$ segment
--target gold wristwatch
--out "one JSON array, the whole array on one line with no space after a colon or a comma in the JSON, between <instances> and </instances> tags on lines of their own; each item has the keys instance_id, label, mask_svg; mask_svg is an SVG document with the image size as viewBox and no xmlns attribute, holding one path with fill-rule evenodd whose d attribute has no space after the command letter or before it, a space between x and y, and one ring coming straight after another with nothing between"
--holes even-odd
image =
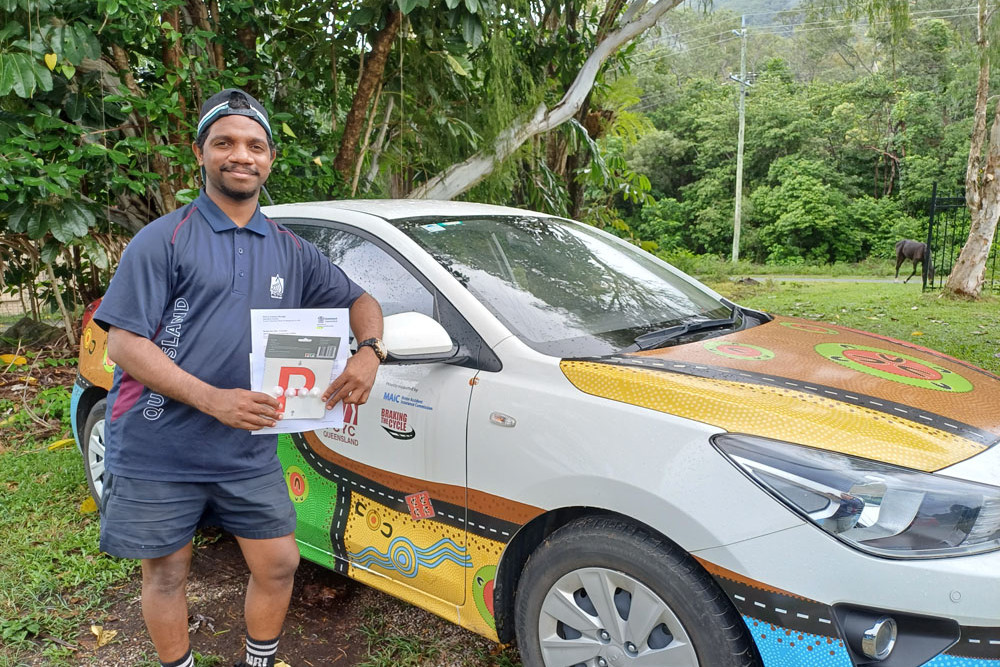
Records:
<instances>
[{"instance_id":1,"label":"gold wristwatch","mask_svg":"<svg viewBox=\"0 0 1000 667\"><path fill-rule=\"evenodd\" d=\"M384 362L388 356L387 351L381 339L375 337L369 338L358 343L358 351L363 347L370 347L375 353L380 362Z\"/></svg>"}]
</instances>

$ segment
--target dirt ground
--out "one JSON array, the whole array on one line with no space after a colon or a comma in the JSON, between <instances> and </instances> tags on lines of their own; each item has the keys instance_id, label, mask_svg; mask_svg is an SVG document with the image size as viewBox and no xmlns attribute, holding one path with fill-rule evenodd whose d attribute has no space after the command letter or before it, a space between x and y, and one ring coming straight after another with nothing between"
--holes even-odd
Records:
<instances>
[{"instance_id":1,"label":"dirt ground","mask_svg":"<svg viewBox=\"0 0 1000 667\"><path fill-rule=\"evenodd\" d=\"M414 607L304 560L298 573L278 657L291 667L350 666L364 663L386 665L405 664L431 666L490 665L501 652L496 644ZM243 638L242 604L248 573L235 540L224 533L215 541L196 547L188 589L190 638L194 652L222 658L226 667L242 656ZM142 621L137 580L119 591L101 626L105 632L117 631L112 641L100 647L89 625L81 627L77 642L81 666L131 667L154 655ZM386 650L393 637L403 637L421 647L415 653L403 651L393 659ZM370 639L364 628L381 628L383 633ZM373 653L382 655L377 661L371 657Z\"/></svg>"}]
</instances>

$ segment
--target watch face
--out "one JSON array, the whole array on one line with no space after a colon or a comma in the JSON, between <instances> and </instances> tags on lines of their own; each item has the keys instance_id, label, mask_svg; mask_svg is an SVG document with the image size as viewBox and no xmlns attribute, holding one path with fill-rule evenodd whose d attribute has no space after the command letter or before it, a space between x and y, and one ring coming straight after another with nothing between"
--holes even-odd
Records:
<instances>
[{"instance_id":1,"label":"watch face","mask_svg":"<svg viewBox=\"0 0 1000 667\"><path fill-rule=\"evenodd\" d=\"M380 361L384 361L387 357L386 348L380 339L372 338L362 342L360 346L366 346L371 347Z\"/></svg>"}]
</instances>

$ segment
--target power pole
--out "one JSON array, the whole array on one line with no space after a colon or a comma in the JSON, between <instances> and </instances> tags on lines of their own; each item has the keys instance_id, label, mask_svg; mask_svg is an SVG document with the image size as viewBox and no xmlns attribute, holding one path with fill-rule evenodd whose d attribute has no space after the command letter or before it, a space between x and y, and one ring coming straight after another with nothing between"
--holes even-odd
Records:
<instances>
[{"instance_id":1,"label":"power pole","mask_svg":"<svg viewBox=\"0 0 1000 667\"><path fill-rule=\"evenodd\" d=\"M746 58L747 35L745 15L741 19L741 30L732 32L741 37L741 63L740 78L738 140L737 156L735 198L734 231L732 249L732 262L737 264L739 257L739 247L741 223L743 163L745 120L745 102L747 83Z\"/></svg>"}]
</instances>

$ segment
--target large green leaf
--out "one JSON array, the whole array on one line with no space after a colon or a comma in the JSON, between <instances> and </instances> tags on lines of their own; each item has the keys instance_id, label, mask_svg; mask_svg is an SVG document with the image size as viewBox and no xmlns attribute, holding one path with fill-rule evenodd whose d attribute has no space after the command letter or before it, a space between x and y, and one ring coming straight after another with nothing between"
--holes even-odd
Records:
<instances>
[{"instance_id":1,"label":"large green leaf","mask_svg":"<svg viewBox=\"0 0 1000 667\"><path fill-rule=\"evenodd\" d=\"M32 239L41 239L49 230L49 222L47 214L50 207L46 206L32 206L25 215L25 225L28 236Z\"/></svg>"},{"instance_id":2,"label":"large green leaf","mask_svg":"<svg viewBox=\"0 0 1000 667\"><path fill-rule=\"evenodd\" d=\"M86 254L94 264L100 269L105 270L109 268L110 262L108 254L100 244L92 237L88 235L81 238L80 243L86 250Z\"/></svg>"},{"instance_id":3,"label":"large green leaf","mask_svg":"<svg viewBox=\"0 0 1000 667\"><path fill-rule=\"evenodd\" d=\"M52 50L62 58L70 61L75 64L79 64L81 60L80 47L77 41L77 36L72 24L68 24L60 19L53 18L53 23L45 32Z\"/></svg>"},{"instance_id":4,"label":"large green leaf","mask_svg":"<svg viewBox=\"0 0 1000 667\"><path fill-rule=\"evenodd\" d=\"M348 28L359 26L367 26L374 20L375 14L373 9L369 7L361 7L352 13L348 20L347 25Z\"/></svg>"},{"instance_id":5,"label":"large green leaf","mask_svg":"<svg viewBox=\"0 0 1000 667\"><path fill-rule=\"evenodd\" d=\"M79 44L82 57L92 59L99 59L101 55L101 48L100 43L93 31L85 23L77 21L73 24L73 28L76 34L77 43ZM74 62L74 66L80 64Z\"/></svg>"},{"instance_id":6,"label":"large green leaf","mask_svg":"<svg viewBox=\"0 0 1000 667\"><path fill-rule=\"evenodd\" d=\"M419 0L397 0L397 4L399 8L403 15L407 15L411 13L419 4Z\"/></svg>"},{"instance_id":7,"label":"large green leaf","mask_svg":"<svg viewBox=\"0 0 1000 667\"><path fill-rule=\"evenodd\" d=\"M77 122L82 118L86 110L87 100L84 94L77 90L68 93L64 101L64 108L67 115L72 121Z\"/></svg>"},{"instance_id":8,"label":"large green leaf","mask_svg":"<svg viewBox=\"0 0 1000 667\"><path fill-rule=\"evenodd\" d=\"M12 58L7 54L0 53L0 97L10 93L13 87L14 82Z\"/></svg>"},{"instance_id":9,"label":"large green leaf","mask_svg":"<svg viewBox=\"0 0 1000 667\"><path fill-rule=\"evenodd\" d=\"M28 219L30 218L31 206L24 204L20 204L14 203L5 208L8 213L8 225L11 232L18 233L24 233L27 229Z\"/></svg>"},{"instance_id":10,"label":"large green leaf","mask_svg":"<svg viewBox=\"0 0 1000 667\"><path fill-rule=\"evenodd\" d=\"M7 54L3 61L4 72L0 76L0 80L11 79L13 92L22 98L31 97L40 84L43 90L51 90L52 86L51 73L40 63L36 63L30 55L25 53ZM0 91L4 87L0 85Z\"/></svg>"},{"instance_id":11,"label":"large green leaf","mask_svg":"<svg viewBox=\"0 0 1000 667\"><path fill-rule=\"evenodd\" d=\"M462 20L463 36L466 42L474 48L478 47L483 41L483 30L482 25L478 17L472 14L465 14Z\"/></svg>"},{"instance_id":12,"label":"large green leaf","mask_svg":"<svg viewBox=\"0 0 1000 667\"><path fill-rule=\"evenodd\" d=\"M27 56L38 88L44 92L52 91L53 87L53 82L50 70L42 63L30 56Z\"/></svg>"},{"instance_id":13,"label":"large green leaf","mask_svg":"<svg viewBox=\"0 0 1000 667\"><path fill-rule=\"evenodd\" d=\"M54 210L49 223L53 236L62 243L68 243L74 239L86 236L96 220L94 214L81 203L73 201L65 201L59 211Z\"/></svg>"},{"instance_id":14,"label":"large green leaf","mask_svg":"<svg viewBox=\"0 0 1000 667\"><path fill-rule=\"evenodd\" d=\"M52 239L47 239L41 249L40 256L41 259L44 264L51 264L57 261L62 249L62 243L53 242Z\"/></svg>"},{"instance_id":15,"label":"large green leaf","mask_svg":"<svg viewBox=\"0 0 1000 667\"><path fill-rule=\"evenodd\" d=\"M0 29L0 41L6 41L13 37L19 37L23 31L23 26L18 22L8 18L5 24Z\"/></svg>"}]
</instances>

